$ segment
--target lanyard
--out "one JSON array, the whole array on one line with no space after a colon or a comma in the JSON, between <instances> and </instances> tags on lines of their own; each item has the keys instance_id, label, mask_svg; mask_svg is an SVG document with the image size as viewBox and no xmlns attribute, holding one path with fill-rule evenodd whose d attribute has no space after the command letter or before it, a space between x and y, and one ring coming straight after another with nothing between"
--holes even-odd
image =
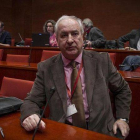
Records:
<instances>
[{"instance_id":1,"label":"lanyard","mask_svg":"<svg viewBox=\"0 0 140 140\"><path fill-rule=\"evenodd\" d=\"M80 66L80 70L79 68L78 73L75 81L74 84L74 85L72 90L71 93L68 87L66 83L67 88L67 92L69 96L70 100L72 98L72 94L73 95L77 85L79 77L80 77L80 74L82 70L83 64L83 60ZM65 76L65 81L67 84L66 74Z\"/></svg>"}]
</instances>

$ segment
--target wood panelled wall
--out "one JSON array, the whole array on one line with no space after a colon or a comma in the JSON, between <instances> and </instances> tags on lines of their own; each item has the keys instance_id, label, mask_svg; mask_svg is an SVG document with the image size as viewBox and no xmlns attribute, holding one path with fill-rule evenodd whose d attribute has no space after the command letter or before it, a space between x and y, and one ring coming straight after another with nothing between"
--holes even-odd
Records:
<instances>
[{"instance_id":1,"label":"wood panelled wall","mask_svg":"<svg viewBox=\"0 0 140 140\"><path fill-rule=\"evenodd\" d=\"M13 29L12 22L12 0L0 0L0 21L3 21L5 25L5 30L8 30L12 35L12 27Z\"/></svg>"},{"instance_id":2,"label":"wood panelled wall","mask_svg":"<svg viewBox=\"0 0 140 140\"><path fill-rule=\"evenodd\" d=\"M107 40L117 39L118 37L123 35L129 32L133 29L138 29L140 26L140 0L126 0L128 1L122 0L1 0L0 9L1 9L0 16L0 20L2 20L5 24L5 29L9 31L11 33L12 37L16 39L16 41L20 41L18 34L19 33L22 35L23 39L27 37L31 37L32 32L43 32L42 27L45 21L49 19L53 19L56 20L61 16L65 14L68 15L74 15L82 19L87 18L91 18L95 26L102 30Z\"/></svg>"}]
</instances>

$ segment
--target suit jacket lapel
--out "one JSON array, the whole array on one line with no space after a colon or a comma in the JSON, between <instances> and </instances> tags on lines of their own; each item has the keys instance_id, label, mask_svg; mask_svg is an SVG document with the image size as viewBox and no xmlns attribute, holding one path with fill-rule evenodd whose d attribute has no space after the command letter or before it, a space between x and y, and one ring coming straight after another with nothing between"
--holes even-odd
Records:
<instances>
[{"instance_id":1,"label":"suit jacket lapel","mask_svg":"<svg viewBox=\"0 0 140 140\"><path fill-rule=\"evenodd\" d=\"M65 77L64 72L63 63L60 53L57 58L52 64L51 69L53 77L54 83L56 87L58 94L62 102L64 111L66 115L67 107L67 93L65 81ZM88 103L89 107L90 107L92 99L92 95L94 94L93 90L96 78L96 65L97 61L96 60L93 56L94 55L85 51L83 51L83 61L85 74L85 78L86 90ZM94 65L91 65L92 64Z\"/></svg>"},{"instance_id":2,"label":"suit jacket lapel","mask_svg":"<svg viewBox=\"0 0 140 140\"><path fill-rule=\"evenodd\" d=\"M89 107L90 107L92 99L92 95L94 94L93 88L94 88L95 81L96 75L95 77L96 73L96 64L97 62L95 58L93 58L93 54L87 53L89 52L84 51L83 54L83 59L84 67L85 75L86 91L88 103ZM94 65L91 65L92 64Z\"/></svg>"},{"instance_id":3,"label":"suit jacket lapel","mask_svg":"<svg viewBox=\"0 0 140 140\"><path fill-rule=\"evenodd\" d=\"M67 107L67 93L65 81L64 71L62 57L61 59L61 54L59 54L57 58L53 64L52 63L51 70L54 82L55 85L57 90L58 94L59 95L63 105L64 112L66 113Z\"/></svg>"}]
</instances>

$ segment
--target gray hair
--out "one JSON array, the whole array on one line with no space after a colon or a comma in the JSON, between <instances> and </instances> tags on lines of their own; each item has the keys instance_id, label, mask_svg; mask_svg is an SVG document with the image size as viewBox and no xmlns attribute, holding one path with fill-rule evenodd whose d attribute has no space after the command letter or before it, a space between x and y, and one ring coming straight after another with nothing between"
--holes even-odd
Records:
<instances>
[{"instance_id":1,"label":"gray hair","mask_svg":"<svg viewBox=\"0 0 140 140\"><path fill-rule=\"evenodd\" d=\"M55 32L57 37L58 28L59 22L65 19L72 19L78 22L79 26L80 26L81 34L84 34L84 31L82 21L81 19L76 17L77 16L70 16L64 15L60 17L57 21L55 25Z\"/></svg>"},{"instance_id":2,"label":"gray hair","mask_svg":"<svg viewBox=\"0 0 140 140\"><path fill-rule=\"evenodd\" d=\"M93 27L93 23L89 18L85 18L82 22L85 26L91 28L89 27Z\"/></svg>"}]
</instances>

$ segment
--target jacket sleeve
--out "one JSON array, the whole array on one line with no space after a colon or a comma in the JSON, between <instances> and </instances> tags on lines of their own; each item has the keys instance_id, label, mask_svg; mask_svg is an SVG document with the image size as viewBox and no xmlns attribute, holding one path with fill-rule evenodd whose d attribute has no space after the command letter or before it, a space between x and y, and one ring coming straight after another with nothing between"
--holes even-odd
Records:
<instances>
[{"instance_id":1,"label":"jacket sleeve","mask_svg":"<svg viewBox=\"0 0 140 140\"><path fill-rule=\"evenodd\" d=\"M124 47L124 43L128 42L126 41L130 41L130 40L136 31L137 30L132 30L131 32L125 35L120 37L118 40L118 46L119 48L123 48Z\"/></svg>"},{"instance_id":2,"label":"jacket sleeve","mask_svg":"<svg viewBox=\"0 0 140 140\"><path fill-rule=\"evenodd\" d=\"M89 34L89 39L92 43L92 47L98 48L103 47L105 46L106 40L102 32L100 31L102 30L97 29L99 28L94 27L93 28Z\"/></svg>"},{"instance_id":3,"label":"jacket sleeve","mask_svg":"<svg viewBox=\"0 0 140 140\"><path fill-rule=\"evenodd\" d=\"M44 81L43 76L44 78L43 74L44 75L42 70L41 69L41 63L39 63L38 66L38 72L37 72L35 81L33 86L30 92L25 99L23 104L22 105L20 110L21 112L21 122L27 117L33 114L41 115L40 114L40 108L44 106L46 101L45 89L44 85Z\"/></svg>"},{"instance_id":4,"label":"jacket sleeve","mask_svg":"<svg viewBox=\"0 0 140 140\"><path fill-rule=\"evenodd\" d=\"M131 100L131 91L128 84L121 75L116 69L112 63L109 57L108 55L108 58L108 85L109 89L113 94L115 98L115 102L116 114L116 118L124 118L129 119L130 110Z\"/></svg>"}]
</instances>

